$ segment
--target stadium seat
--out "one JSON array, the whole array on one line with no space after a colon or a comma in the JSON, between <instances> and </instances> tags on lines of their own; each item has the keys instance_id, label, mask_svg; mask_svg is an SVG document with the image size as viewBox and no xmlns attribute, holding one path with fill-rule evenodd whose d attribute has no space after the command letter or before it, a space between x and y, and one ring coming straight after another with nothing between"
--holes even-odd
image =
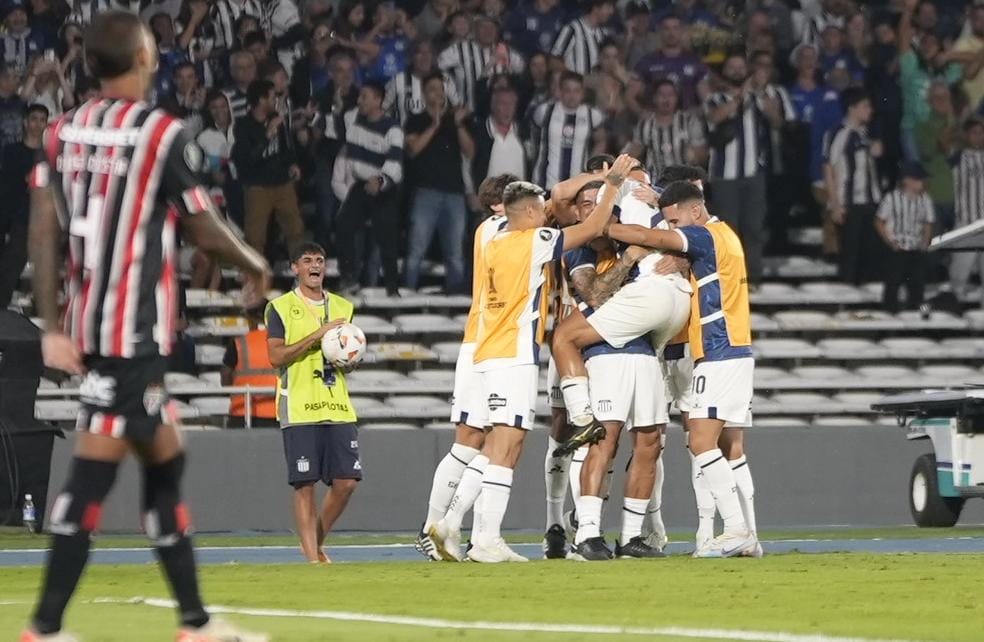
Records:
<instances>
[{"instance_id":1,"label":"stadium seat","mask_svg":"<svg viewBox=\"0 0 984 642\"><path fill-rule=\"evenodd\" d=\"M773 395L771 401L781 407L782 413L799 414L823 414L837 412L839 404L830 398L820 394L808 392L780 392ZM753 411L759 410L753 400Z\"/></svg>"},{"instance_id":2,"label":"stadium seat","mask_svg":"<svg viewBox=\"0 0 984 642\"><path fill-rule=\"evenodd\" d=\"M437 356L440 363L447 364L455 364L460 350L461 342L439 342L431 345L431 348Z\"/></svg>"},{"instance_id":3,"label":"stadium seat","mask_svg":"<svg viewBox=\"0 0 984 642\"><path fill-rule=\"evenodd\" d=\"M204 396L200 397L190 398L189 405L197 410L200 416L210 416L214 417L227 416L229 412L230 397L226 396Z\"/></svg>"},{"instance_id":4,"label":"stadium seat","mask_svg":"<svg viewBox=\"0 0 984 642\"><path fill-rule=\"evenodd\" d=\"M424 424L423 427L426 430L451 430L455 428L455 425L449 421L432 421Z\"/></svg>"},{"instance_id":5,"label":"stadium seat","mask_svg":"<svg viewBox=\"0 0 984 642\"><path fill-rule=\"evenodd\" d=\"M37 420L44 421L63 422L74 421L77 417L80 406L79 402L75 400L51 399L39 399L35 405L35 416Z\"/></svg>"},{"instance_id":6,"label":"stadium seat","mask_svg":"<svg viewBox=\"0 0 984 642\"><path fill-rule=\"evenodd\" d=\"M781 382L791 378L790 372L784 369L780 368L764 366L762 367L756 366L754 372L754 379L756 387L761 383L770 383Z\"/></svg>"},{"instance_id":7,"label":"stadium seat","mask_svg":"<svg viewBox=\"0 0 984 642\"><path fill-rule=\"evenodd\" d=\"M369 430L373 431L382 430L419 430L418 426L414 424L405 422L373 422L360 425L360 430Z\"/></svg>"},{"instance_id":8,"label":"stadium seat","mask_svg":"<svg viewBox=\"0 0 984 642\"><path fill-rule=\"evenodd\" d=\"M873 297L867 292L860 288L841 282L818 281L800 284L800 301L811 304L834 304L841 305L862 303L872 301Z\"/></svg>"},{"instance_id":9,"label":"stadium seat","mask_svg":"<svg viewBox=\"0 0 984 642\"><path fill-rule=\"evenodd\" d=\"M837 416L820 416L814 419L812 423L815 427L843 427L868 428L873 425L871 420L863 417L847 415L839 415Z\"/></svg>"},{"instance_id":10,"label":"stadium seat","mask_svg":"<svg viewBox=\"0 0 984 642\"><path fill-rule=\"evenodd\" d=\"M774 257L765 259L765 273L771 276L787 279L820 279L836 276L836 266L814 258L803 256L787 256L785 257Z\"/></svg>"},{"instance_id":11,"label":"stadium seat","mask_svg":"<svg viewBox=\"0 0 984 642\"><path fill-rule=\"evenodd\" d=\"M809 390L814 389L841 389L853 387L856 383L857 377L850 371L842 367L827 365L810 365L793 368L791 372L798 384L797 389Z\"/></svg>"},{"instance_id":12,"label":"stadium seat","mask_svg":"<svg viewBox=\"0 0 984 642\"><path fill-rule=\"evenodd\" d=\"M176 412L178 416L182 421L193 418L197 418L201 415L199 409L191 405L178 400L171 399L172 407Z\"/></svg>"},{"instance_id":13,"label":"stadium seat","mask_svg":"<svg viewBox=\"0 0 984 642\"><path fill-rule=\"evenodd\" d=\"M214 371L201 373L198 378L203 385L207 388L214 388L221 387L222 384L221 379L221 373L216 371Z\"/></svg>"},{"instance_id":14,"label":"stadium seat","mask_svg":"<svg viewBox=\"0 0 984 642\"><path fill-rule=\"evenodd\" d=\"M823 235L822 228L818 226L811 226L809 227L799 227L790 229L788 235L791 243L799 245L816 246L821 246Z\"/></svg>"},{"instance_id":15,"label":"stadium seat","mask_svg":"<svg viewBox=\"0 0 984 642\"><path fill-rule=\"evenodd\" d=\"M359 297L354 301L357 310L362 309L427 309L429 305L429 296L411 290L400 288L400 297L388 297L384 288L365 288L360 291Z\"/></svg>"},{"instance_id":16,"label":"stadium seat","mask_svg":"<svg viewBox=\"0 0 984 642\"><path fill-rule=\"evenodd\" d=\"M770 282L765 282L759 285L759 289L749 294L752 305L775 305L794 304L798 302L800 298L800 293L792 286L784 283Z\"/></svg>"},{"instance_id":17,"label":"stadium seat","mask_svg":"<svg viewBox=\"0 0 984 642\"><path fill-rule=\"evenodd\" d=\"M410 386L424 388L430 391L451 394L454 384L454 371L443 369L425 369L421 370L412 371L408 376Z\"/></svg>"},{"instance_id":18,"label":"stadium seat","mask_svg":"<svg viewBox=\"0 0 984 642\"><path fill-rule=\"evenodd\" d=\"M434 314L406 314L393 316L393 323L401 333L408 334L459 334L463 333L463 327L452 319L442 315Z\"/></svg>"},{"instance_id":19,"label":"stadium seat","mask_svg":"<svg viewBox=\"0 0 984 642\"><path fill-rule=\"evenodd\" d=\"M779 324L769 316L763 313L751 312L751 326L754 333L765 332L773 332L779 330L780 328Z\"/></svg>"},{"instance_id":20,"label":"stadium seat","mask_svg":"<svg viewBox=\"0 0 984 642\"><path fill-rule=\"evenodd\" d=\"M867 365L856 368L855 373L872 388L880 388L919 387L921 379L917 372L910 368L898 365Z\"/></svg>"},{"instance_id":21,"label":"stadium seat","mask_svg":"<svg viewBox=\"0 0 984 642\"><path fill-rule=\"evenodd\" d=\"M225 337L240 336L246 334L249 330L249 325L246 318L239 316L208 316L199 320L198 325L204 328L209 335Z\"/></svg>"},{"instance_id":22,"label":"stadium seat","mask_svg":"<svg viewBox=\"0 0 984 642\"><path fill-rule=\"evenodd\" d=\"M776 321L779 327L784 330L798 331L830 330L837 326L836 320L825 312L809 310L789 310L775 313L772 318ZM753 328L755 327L753 320Z\"/></svg>"},{"instance_id":23,"label":"stadium seat","mask_svg":"<svg viewBox=\"0 0 984 642\"><path fill-rule=\"evenodd\" d=\"M815 358L820 356L820 351L814 346L800 339L780 338L767 338L756 341L753 345L753 350L758 358L765 359L792 359Z\"/></svg>"},{"instance_id":24,"label":"stadium seat","mask_svg":"<svg viewBox=\"0 0 984 642\"><path fill-rule=\"evenodd\" d=\"M372 362L377 363L391 361L428 361L437 360L438 356L433 351L418 343L400 342L379 342L381 343L370 344L366 356L372 356Z\"/></svg>"},{"instance_id":25,"label":"stadium seat","mask_svg":"<svg viewBox=\"0 0 984 642\"><path fill-rule=\"evenodd\" d=\"M889 356L896 359L919 359L932 358L938 356L937 350L938 346L937 342L930 339L918 337L902 337L898 338L888 338L884 339L880 342L883 347L887 349Z\"/></svg>"},{"instance_id":26,"label":"stadium seat","mask_svg":"<svg viewBox=\"0 0 984 642\"><path fill-rule=\"evenodd\" d=\"M199 386L201 382L198 377L187 373L177 372L166 372L164 378L164 383L166 388L170 389L176 386Z\"/></svg>"},{"instance_id":27,"label":"stadium seat","mask_svg":"<svg viewBox=\"0 0 984 642\"><path fill-rule=\"evenodd\" d=\"M964 318L970 328L976 330L984 330L984 308L978 309L967 310L964 314Z\"/></svg>"},{"instance_id":28,"label":"stadium seat","mask_svg":"<svg viewBox=\"0 0 984 642\"><path fill-rule=\"evenodd\" d=\"M757 394L753 396L752 407L753 417L756 413L761 414L777 414L784 411L781 405L776 402L770 397Z\"/></svg>"},{"instance_id":29,"label":"stadium seat","mask_svg":"<svg viewBox=\"0 0 984 642\"><path fill-rule=\"evenodd\" d=\"M884 310L843 310L838 312L834 316L840 328L845 331L876 331L899 330L906 328L904 322Z\"/></svg>"},{"instance_id":30,"label":"stadium seat","mask_svg":"<svg viewBox=\"0 0 984 642\"><path fill-rule=\"evenodd\" d=\"M768 416L766 417L754 417L753 427L758 428L794 428L809 427L810 423L802 418L783 416Z\"/></svg>"},{"instance_id":31,"label":"stadium seat","mask_svg":"<svg viewBox=\"0 0 984 642\"><path fill-rule=\"evenodd\" d=\"M209 290L189 288L185 290L186 305L189 309L200 308L230 308L236 305L235 299L229 294Z\"/></svg>"},{"instance_id":32,"label":"stadium seat","mask_svg":"<svg viewBox=\"0 0 984 642\"><path fill-rule=\"evenodd\" d=\"M217 367L222 365L222 361L226 350L223 346L210 344L199 344L195 346L196 358L196 363L201 366L208 366Z\"/></svg>"},{"instance_id":33,"label":"stadium seat","mask_svg":"<svg viewBox=\"0 0 984 642\"><path fill-rule=\"evenodd\" d=\"M393 324L378 316L367 314L362 314L357 311L353 319L353 323L359 327L365 335L392 335L398 332L397 327Z\"/></svg>"},{"instance_id":34,"label":"stadium seat","mask_svg":"<svg viewBox=\"0 0 984 642\"><path fill-rule=\"evenodd\" d=\"M914 329L955 330L962 330L968 328L968 323L965 319L943 311L933 311L929 313L928 318L924 318L922 314L918 311L901 311L897 316L904 323L907 328Z\"/></svg>"},{"instance_id":35,"label":"stadium seat","mask_svg":"<svg viewBox=\"0 0 984 642\"><path fill-rule=\"evenodd\" d=\"M844 392L834 395L833 398L840 403L842 412L853 413L866 413L873 412L871 409L871 404L875 403L884 396L878 392L858 392Z\"/></svg>"},{"instance_id":36,"label":"stadium seat","mask_svg":"<svg viewBox=\"0 0 984 642\"><path fill-rule=\"evenodd\" d=\"M38 390L44 389L49 390L54 389L58 389L58 385L54 382L48 379L42 377L39 381Z\"/></svg>"},{"instance_id":37,"label":"stadium seat","mask_svg":"<svg viewBox=\"0 0 984 642\"><path fill-rule=\"evenodd\" d=\"M817 342L816 347L826 359L849 360L860 359L865 360L887 358L888 350L884 347L866 339L854 338L827 338Z\"/></svg>"},{"instance_id":38,"label":"stadium seat","mask_svg":"<svg viewBox=\"0 0 984 642\"><path fill-rule=\"evenodd\" d=\"M935 385L954 387L966 384L973 380L981 379L981 372L974 368L966 365L958 364L937 364L935 365L926 365L920 368L918 372L919 376L924 377Z\"/></svg>"},{"instance_id":39,"label":"stadium seat","mask_svg":"<svg viewBox=\"0 0 984 642\"><path fill-rule=\"evenodd\" d=\"M435 396L406 395L389 397L385 401L386 406L392 411L396 417L405 418L421 419L442 418L449 414L450 408L448 401Z\"/></svg>"},{"instance_id":40,"label":"stadium seat","mask_svg":"<svg viewBox=\"0 0 984 642\"><path fill-rule=\"evenodd\" d=\"M940 355L949 358L958 359L979 358L984 357L984 338L978 337L949 337L941 340L938 350Z\"/></svg>"}]
</instances>

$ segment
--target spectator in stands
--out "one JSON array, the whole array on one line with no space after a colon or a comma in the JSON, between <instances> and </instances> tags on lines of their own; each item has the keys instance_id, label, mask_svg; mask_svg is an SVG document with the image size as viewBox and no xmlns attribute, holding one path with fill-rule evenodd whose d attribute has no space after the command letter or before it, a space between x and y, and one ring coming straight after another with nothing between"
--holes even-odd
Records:
<instances>
[{"instance_id":1,"label":"spectator in stands","mask_svg":"<svg viewBox=\"0 0 984 642\"><path fill-rule=\"evenodd\" d=\"M416 40L411 47L411 63L409 68L393 77L386 85L386 96L384 102L384 109L404 126L411 115L423 113L426 109L423 84L423 80L436 72L442 73L437 69L432 42L424 40ZM450 105L456 106L460 104L454 80L449 76L444 76L445 95Z\"/></svg>"},{"instance_id":2,"label":"spectator in stands","mask_svg":"<svg viewBox=\"0 0 984 642\"><path fill-rule=\"evenodd\" d=\"M28 22L28 13L23 0L11 0L5 5L4 22L5 32L0 43L3 47L2 56L4 63L13 67L18 76L24 75L32 61L43 54L53 44L45 41L42 34L31 29Z\"/></svg>"},{"instance_id":3,"label":"spectator in stands","mask_svg":"<svg viewBox=\"0 0 984 642\"><path fill-rule=\"evenodd\" d=\"M655 179L666 166L687 164L703 166L707 159L708 149L703 120L692 112L683 111L679 103L679 90L674 82L667 78L657 82L653 90L653 110L637 125L630 152L635 157L644 161L650 176Z\"/></svg>"},{"instance_id":4,"label":"spectator in stands","mask_svg":"<svg viewBox=\"0 0 984 642\"><path fill-rule=\"evenodd\" d=\"M848 74L853 84L863 84L865 74L865 70L855 53L848 44L843 27L839 26L835 23L828 23L821 32L819 64L823 74L830 74L836 70Z\"/></svg>"},{"instance_id":5,"label":"spectator in stands","mask_svg":"<svg viewBox=\"0 0 984 642\"><path fill-rule=\"evenodd\" d=\"M229 64L232 81L231 87L227 88L226 93L232 109L233 121L237 122L247 114L250 109L247 98L248 89L257 78L257 64L255 58L247 51L236 51L230 57Z\"/></svg>"},{"instance_id":6,"label":"spectator in stands","mask_svg":"<svg viewBox=\"0 0 984 642\"><path fill-rule=\"evenodd\" d=\"M883 305L891 312L899 311L898 289L904 283L907 293L905 306L909 309L917 309L922 305L927 268L927 252L932 235L935 208L926 190L927 171L916 163L909 163L902 169L900 184L884 197L878 209L875 223L877 231L890 249L884 271Z\"/></svg>"},{"instance_id":7,"label":"spectator in stands","mask_svg":"<svg viewBox=\"0 0 984 642\"><path fill-rule=\"evenodd\" d=\"M704 24L714 27L720 24L719 16L709 11L701 0L676 0L672 3L654 15L654 19L658 22L662 22L665 18L671 16L675 17L679 20L688 24Z\"/></svg>"},{"instance_id":8,"label":"spectator in stands","mask_svg":"<svg viewBox=\"0 0 984 642\"><path fill-rule=\"evenodd\" d=\"M601 46L599 64L584 80L589 103L605 114L606 122L614 138L616 147L620 149L628 142L637 119L626 108L625 94L630 82L630 75L622 63L622 55L615 40L606 40Z\"/></svg>"},{"instance_id":9,"label":"spectator in stands","mask_svg":"<svg viewBox=\"0 0 984 642\"><path fill-rule=\"evenodd\" d=\"M603 153L605 143L604 132L601 128L605 116L598 110L584 103L584 78L575 72L567 71L560 76L560 99L542 104L533 115L534 134L538 147L533 179L548 190L557 183L567 179L580 171L587 159L596 154Z\"/></svg>"},{"instance_id":10,"label":"spectator in stands","mask_svg":"<svg viewBox=\"0 0 984 642\"><path fill-rule=\"evenodd\" d=\"M23 133L23 116L26 105L18 93L19 79L14 66L0 62L0 152L8 145L21 140Z\"/></svg>"},{"instance_id":11,"label":"spectator in stands","mask_svg":"<svg viewBox=\"0 0 984 642\"><path fill-rule=\"evenodd\" d=\"M779 52L784 54L791 51L795 45L794 36L794 26L791 8L788 4L779 0L752 0L748 3L748 11L762 11L769 17L769 25L774 36L776 45Z\"/></svg>"},{"instance_id":12,"label":"spectator in stands","mask_svg":"<svg viewBox=\"0 0 984 642\"><path fill-rule=\"evenodd\" d=\"M245 311L250 330L246 334L227 341L222 363L221 380L223 386L262 388L276 388L279 372L271 365L268 350L268 333L264 325L264 309L260 307ZM231 396L227 427L236 428L246 427L245 418L249 410L251 428L266 427L278 427L276 411L276 394L251 394L248 405L245 394L236 394Z\"/></svg>"},{"instance_id":13,"label":"spectator in stands","mask_svg":"<svg viewBox=\"0 0 984 642\"><path fill-rule=\"evenodd\" d=\"M517 2L514 8L505 19L504 28L504 40L527 58L538 52L549 51L563 24L564 18L564 11L560 6L559 0L532 0L528 2Z\"/></svg>"},{"instance_id":14,"label":"spectator in stands","mask_svg":"<svg viewBox=\"0 0 984 642\"><path fill-rule=\"evenodd\" d=\"M211 186L221 188L227 200L229 197L229 189L234 178L230 162L233 148L234 138L231 110L227 96L220 91L214 90L207 95L205 102L204 127L197 137L197 141L205 156L205 166L210 178Z\"/></svg>"},{"instance_id":15,"label":"spectator in stands","mask_svg":"<svg viewBox=\"0 0 984 642\"><path fill-rule=\"evenodd\" d=\"M962 54L967 54L971 56L964 68L962 87L967 98L969 108L975 112L981 105L984 94L984 39L984 4L975 3L969 10L967 21L962 34L954 44L953 51Z\"/></svg>"},{"instance_id":16,"label":"spectator in stands","mask_svg":"<svg viewBox=\"0 0 984 642\"><path fill-rule=\"evenodd\" d=\"M300 20L300 15L298 7L294 0L263 0L262 28L269 34L271 47L275 59L290 71L299 56L301 44L306 39L306 31Z\"/></svg>"},{"instance_id":17,"label":"spectator in stands","mask_svg":"<svg viewBox=\"0 0 984 642\"><path fill-rule=\"evenodd\" d=\"M52 55L47 55L33 59L30 65L30 69L20 90L20 95L27 104L39 103L44 105L52 116L60 116L64 111L72 109L75 105L74 90L68 83L64 75L60 64L52 53Z\"/></svg>"},{"instance_id":18,"label":"spectator in stands","mask_svg":"<svg viewBox=\"0 0 984 642\"><path fill-rule=\"evenodd\" d=\"M518 74L522 72L525 64L521 55L500 40L498 23L486 16L479 15L474 18L474 31L475 37L452 44L443 50L438 58L438 65L441 70L450 74L454 79L462 105L474 112L480 103L478 96L480 83L487 80L500 73Z\"/></svg>"},{"instance_id":19,"label":"spectator in stands","mask_svg":"<svg viewBox=\"0 0 984 642\"><path fill-rule=\"evenodd\" d=\"M17 286L27 260L27 237L29 214L28 178L35 164L37 155L41 148L42 138L49 116L47 108L42 105L31 105L22 116L23 140L7 144L0 154L0 198L4 206L0 209L0 309L4 309L9 305L13 293Z\"/></svg>"},{"instance_id":20,"label":"spectator in stands","mask_svg":"<svg viewBox=\"0 0 984 642\"><path fill-rule=\"evenodd\" d=\"M802 43L818 45L822 34L825 27L832 24L842 28L846 25L846 15L849 9L849 3L845 0L821 0L821 9L820 13L811 18L803 30Z\"/></svg>"},{"instance_id":21,"label":"spectator in stands","mask_svg":"<svg viewBox=\"0 0 984 642\"><path fill-rule=\"evenodd\" d=\"M828 214L834 223L841 226L840 250L841 254L840 275L844 281L857 284L872 278L878 261L876 254L877 242L874 232L874 221L881 195L875 161L882 151L880 142L869 139L867 126L871 119L872 109L871 100L863 90L851 87L842 94L842 105L846 115L841 124L827 132L824 145L824 169Z\"/></svg>"},{"instance_id":22,"label":"spectator in stands","mask_svg":"<svg viewBox=\"0 0 984 642\"><path fill-rule=\"evenodd\" d=\"M66 23L59 32L59 46L55 49L59 54L63 75L73 89L73 96L78 83L85 75L85 66L82 53L83 45L81 27L74 23Z\"/></svg>"},{"instance_id":23,"label":"spectator in stands","mask_svg":"<svg viewBox=\"0 0 984 642\"><path fill-rule=\"evenodd\" d=\"M32 32L38 34L48 47L53 47L58 40L58 35L64 20L61 10L55 11L53 0L31 0L31 7L29 24Z\"/></svg>"},{"instance_id":24,"label":"spectator in stands","mask_svg":"<svg viewBox=\"0 0 984 642\"><path fill-rule=\"evenodd\" d=\"M421 11L416 17L413 22L418 38L434 41L444 32L448 19L452 15L456 3L452 0L428 0Z\"/></svg>"},{"instance_id":25,"label":"spectator in stands","mask_svg":"<svg viewBox=\"0 0 984 642\"><path fill-rule=\"evenodd\" d=\"M661 45L660 49L645 57L636 64L634 70L650 86L663 79L668 79L674 82L679 89L681 106L685 111L703 103L709 94L708 77L708 68L698 57L684 48L686 28L679 18L669 15L661 20L659 29Z\"/></svg>"},{"instance_id":26,"label":"spectator in stands","mask_svg":"<svg viewBox=\"0 0 984 642\"><path fill-rule=\"evenodd\" d=\"M472 162L472 185L481 185L488 177L508 174L519 176L519 180L526 180L528 172L524 146L524 137L521 126L517 120L518 98L515 88L509 86L494 90L491 99L491 114L486 118L475 118L470 132L475 142L475 155ZM481 211L473 198L470 207L473 211Z\"/></svg>"},{"instance_id":27,"label":"spectator in stands","mask_svg":"<svg viewBox=\"0 0 984 642\"><path fill-rule=\"evenodd\" d=\"M334 166L332 184L336 196L342 203L338 216L337 236L345 241L338 244L339 266L342 292L357 292L362 277L367 227L371 230L373 244L379 247L387 295L399 297L397 260L399 255L398 189L403 180L402 160L404 143L403 131L394 119L386 115L382 106L385 90L377 84L368 83L361 88L357 108L329 119L325 136L344 142L345 146Z\"/></svg>"},{"instance_id":28,"label":"spectator in stands","mask_svg":"<svg viewBox=\"0 0 984 642\"><path fill-rule=\"evenodd\" d=\"M589 0L587 11L582 16L571 21L560 30L550 53L558 60L556 68L565 68L583 76L587 75L598 64L601 44L605 38L605 26L615 13L614 0Z\"/></svg>"},{"instance_id":29,"label":"spectator in stands","mask_svg":"<svg viewBox=\"0 0 984 642\"><path fill-rule=\"evenodd\" d=\"M729 224L741 238L744 247L750 285L761 281L765 229L764 221L767 208L766 173L762 163L765 153L759 132L765 118L763 109L767 108L774 114L782 112L776 100L766 96L758 97L751 83L745 58L739 54L733 54L725 60L721 72L723 90L710 95L705 106L709 127L711 192L712 212Z\"/></svg>"},{"instance_id":30,"label":"spectator in stands","mask_svg":"<svg viewBox=\"0 0 984 642\"><path fill-rule=\"evenodd\" d=\"M188 60L176 65L173 74L172 91L168 94L159 97L159 105L173 115L183 119L186 126L194 135L203 129L203 112L205 108L206 90L201 86L196 66Z\"/></svg>"},{"instance_id":31,"label":"spectator in stands","mask_svg":"<svg viewBox=\"0 0 984 642\"><path fill-rule=\"evenodd\" d=\"M914 130L915 139L921 163L927 172L927 193L933 202L936 216L935 221L938 232L947 231L953 227L954 219L954 191L952 170L950 160L956 150L959 136L959 128L955 114L950 88L945 82L934 81L929 90L930 113L925 121L917 124Z\"/></svg>"},{"instance_id":32,"label":"spectator in stands","mask_svg":"<svg viewBox=\"0 0 984 642\"><path fill-rule=\"evenodd\" d=\"M173 20L169 14L163 12L154 15L149 22L150 27L157 42L159 62L155 87L155 92L158 99L170 94L173 88L172 81L174 72L178 65L188 60L187 52L178 45Z\"/></svg>"},{"instance_id":33,"label":"spectator in stands","mask_svg":"<svg viewBox=\"0 0 984 642\"><path fill-rule=\"evenodd\" d=\"M178 40L179 46L188 53L189 59L195 66L204 87L211 88L217 84L217 79L220 73L225 73L225 58L220 59L216 54L216 37L209 19L210 6L206 0L189 0L180 13L177 19L182 28Z\"/></svg>"},{"instance_id":34,"label":"spectator in stands","mask_svg":"<svg viewBox=\"0 0 984 642\"><path fill-rule=\"evenodd\" d=\"M376 49L375 56L367 56L367 60L363 63L363 80L384 84L406 69L409 46L415 35L415 31L405 12L401 9L394 9L391 3L381 2L375 6L373 25L369 38Z\"/></svg>"},{"instance_id":35,"label":"spectator in stands","mask_svg":"<svg viewBox=\"0 0 984 642\"><path fill-rule=\"evenodd\" d=\"M331 78L329 53L332 46L331 30L330 23L325 22L317 24L313 29L308 42L306 54L300 57L294 64L291 75L291 87L290 91L292 99L296 105L305 105L329 85Z\"/></svg>"},{"instance_id":36,"label":"spectator in stands","mask_svg":"<svg viewBox=\"0 0 984 642\"><path fill-rule=\"evenodd\" d=\"M276 221L285 238L289 251L301 241L303 230L294 183L301 178L296 155L284 117L276 112L274 84L266 80L257 80L248 89L249 114L234 124L235 140L232 155L239 178L244 188L245 228L245 241L259 252L265 253L268 227L271 219Z\"/></svg>"},{"instance_id":37,"label":"spectator in stands","mask_svg":"<svg viewBox=\"0 0 984 642\"><path fill-rule=\"evenodd\" d=\"M262 7L259 0L215 0L211 5L211 28L216 37L215 48L227 55L236 49L240 42L238 27L245 23L241 19L245 17L253 17L256 22L262 14ZM251 78L246 84L253 82Z\"/></svg>"},{"instance_id":38,"label":"spectator in stands","mask_svg":"<svg viewBox=\"0 0 984 642\"><path fill-rule=\"evenodd\" d=\"M453 108L448 104L444 91L444 76L434 72L424 80L425 112L411 116L405 126L408 179L413 186L405 277L406 286L411 289L418 289L421 263L435 235L439 237L445 268L445 290L450 294L466 294L463 254L464 235L468 217L465 200L461 161L462 157L471 160L475 153L475 143L468 130L467 111L464 107Z\"/></svg>"},{"instance_id":39,"label":"spectator in stands","mask_svg":"<svg viewBox=\"0 0 984 642\"><path fill-rule=\"evenodd\" d=\"M953 170L955 194L955 221L957 229L984 218L984 121L977 117L972 117L966 121L963 127L964 147L953 157ZM984 285L984 251L956 252L951 255L950 276L952 290L959 299L967 295L970 276L976 270L979 278Z\"/></svg>"},{"instance_id":40,"label":"spectator in stands","mask_svg":"<svg viewBox=\"0 0 984 642\"><path fill-rule=\"evenodd\" d=\"M625 6L625 15L626 29L622 45L624 52L626 66L630 69L636 69L639 62L657 50L660 42L660 36L650 28L650 9L647 2L636 0Z\"/></svg>"}]
</instances>

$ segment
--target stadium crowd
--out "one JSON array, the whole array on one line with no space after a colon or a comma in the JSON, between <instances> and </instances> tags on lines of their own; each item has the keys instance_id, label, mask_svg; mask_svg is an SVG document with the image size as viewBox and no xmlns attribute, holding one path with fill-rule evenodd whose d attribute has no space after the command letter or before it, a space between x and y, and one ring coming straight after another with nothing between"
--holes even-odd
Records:
<instances>
[{"instance_id":1,"label":"stadium crowd","mask_svg":"<svg viewBox=\"0 0 984 642\"><path fill-rule=\"evenodd\" d=\"M157 38L161 61L152 100L187 121L203 150L213 192L250 244L275 260L304 237L322 244L339 260L343 293L382 283L391 294L420 285L421 266L436 236L448 293L466 292L470 235L482 215L476 187L487 177L509 172L548 188L581 171L590 155L628 151L644 160L653 177L666 165L688 163L707 166L711 184L711 209L739 232L747 252L750 284L761 282L764 252L788 253L788 228L823 223L823 251L848 282L886 280L885 306L898 308L897 285L909 285L908 306L919 306L925 280L942 272L924 256L929 235L977 220L984 211L984 3L955 0L852 2L848 0L673 0L634 1L506 0L143 0L4 0L0 82L0 157L4 208L0 218L0 303L7 305L26 259L26 175L45 123L100 91L98 83L87 76L79 36L94 14L111 6L139 12ZM954 291L963 296L982 254L956 254L948 268ZM214 266L198 255L192 285L216 286Z\"/></svg>"}]
</instances>

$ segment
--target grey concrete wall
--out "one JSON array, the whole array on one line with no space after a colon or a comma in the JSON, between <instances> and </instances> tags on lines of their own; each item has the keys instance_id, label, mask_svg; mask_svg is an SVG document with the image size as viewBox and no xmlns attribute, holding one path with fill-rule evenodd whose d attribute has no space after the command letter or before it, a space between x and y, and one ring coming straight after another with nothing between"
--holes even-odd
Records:
<instances>
[{"instance_id":1,"label":"grey concrete wall","mask_svg":"<svg viewBox=\"0 0 984 642\"><path fill-rule=\"evenodd\" d=\"M908 442L900 428L764 428L749 430L745 444L756 485L756 501L760 528L839 524L862 525L911 524L907 503L908 476L915 457L931 449L928 441ZM291 529L290 490L286 480L280 431L187 432L189 463L184 486L197 531L282 530ZM418 528L424 517L433 470L453 440L453 431L365 430L359 435L365 478L338 526L339 530L376 531L409 531ZM504 527L510 529L542 529L544 525L544 494L542 464L546 448L546 433L532 432L520 463ZM696 521L682 432L670 432L666 458L665 519L669 528L690 528ZM104 514L104 531L139 529L139 468L131 461L124 466ZM49 505L63 483L71 453L71 438L55 442ZM627 448L622 449L606 521L612 529L618 519ZM972 500L964 511L962 523L984 523L984 501Z\"/></svg>"}]
</instances>

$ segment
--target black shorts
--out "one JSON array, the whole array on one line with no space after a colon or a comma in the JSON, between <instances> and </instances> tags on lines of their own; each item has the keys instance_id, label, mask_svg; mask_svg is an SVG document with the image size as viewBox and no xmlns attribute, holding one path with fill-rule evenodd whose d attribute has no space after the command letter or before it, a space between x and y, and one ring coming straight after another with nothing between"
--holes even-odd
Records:
<instances>
[{"instance_id":1,"label":"black shorts","mask_svg":"<svg viewBox=\"0 0 984 642\"><path fill-rule=\"evenodd\" d=\"M298 487L320 480L329 486L336 479L362 479L362 469L359 457L357 425L350 423L342 424L317 424L292 426L282 429L289 484Z\"/></svg>"},{"instance_id":2,"label":"black shorts","mask_svg":"<svg viewBox=\"0 0 984 642\"><path fill-rule=\"evenodd\" d=\"M164 375L167 369L167 359L159 356L131 359L86 356L84 362L87 372L80 387L80 410L76 425L76 430L147 443L153 440L158 426L162 424L172 424L177 420L168 409L168 399L164 386Z\"/></svg>"}]
</instances>

